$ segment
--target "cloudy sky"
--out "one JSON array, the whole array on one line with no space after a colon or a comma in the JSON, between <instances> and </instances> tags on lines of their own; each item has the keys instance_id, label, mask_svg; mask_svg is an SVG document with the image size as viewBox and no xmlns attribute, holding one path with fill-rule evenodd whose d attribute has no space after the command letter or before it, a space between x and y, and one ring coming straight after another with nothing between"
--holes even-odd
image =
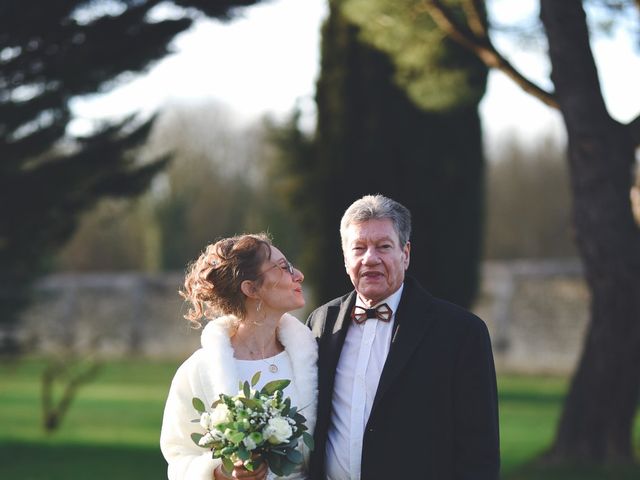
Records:
<instances>
[{"instance_id":1,"label":"cloudy sky","mask_svg":"<svg viewBox=\"0 0 640 480\"><path fill-rule=\"evenodd\" d=\"M264 114L283 115L290 111L297 102L305 113L307 126L313 125L315 109L313 97L319 66L320 25L327 14L326 0L272 0L244 10L238 18L228 24L208 19L197 22L193 28L177 37L173 45L174 53L157 63L147 74L139 76L106 95L94 95L75 100L72 107L78 119L72 126L79 133L96 119L122 115L132 111L152 111L168 101L200 101L213 99L226 105L241 119L252 119ZM534 138L538 132L554 132L562 136L563 127L558 114L523 92L501 73L491 72L487 92L481 104L481 113L488 138L495 138L506 132L515 133L524 138ZM633 40L622 31L611 37L600 37L592 46L599 66L606 101L613 116L622 122L633 118L640 110L640 53L633 52ZM526 50L502 37L493 39L516 66L541 85L550 88L548 62L540 52ZM492 0L492 18L503 23L516 21L536 12L536 0Z\"/></svg>"}]
</instances>

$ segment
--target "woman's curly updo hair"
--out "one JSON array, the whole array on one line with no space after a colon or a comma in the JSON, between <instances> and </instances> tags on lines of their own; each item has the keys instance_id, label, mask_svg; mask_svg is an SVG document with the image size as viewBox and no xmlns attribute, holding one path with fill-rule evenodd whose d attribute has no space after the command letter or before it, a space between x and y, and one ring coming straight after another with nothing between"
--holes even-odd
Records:
<instances>
[{"instance_id":1,"label":"woman's curly updo hair","mask_svg":"<svg viewBox=\"0 0 640 480\"><path fill-rule=\"evenodd\" d=\"M271 239L264 233L246 234L223 239L209 245L196 261L189 266L185 279L184 289L178 292L190 305L188 312L183 316L196 327L200 327L203 319L212 319L221 315L230 314L242 319L246 313L245 296L241 290L241 283L246 280L256 281L259 286L261 279L261 265L271 257Z\"/></svg>"}]
</instances>

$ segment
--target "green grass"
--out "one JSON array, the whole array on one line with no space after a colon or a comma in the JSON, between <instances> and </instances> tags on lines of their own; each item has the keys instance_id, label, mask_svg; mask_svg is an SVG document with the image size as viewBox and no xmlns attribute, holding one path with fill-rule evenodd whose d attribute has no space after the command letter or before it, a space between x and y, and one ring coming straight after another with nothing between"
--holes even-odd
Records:
<instances>
[{"instance_id":1,"label":"green grass","mask_svg":"<svg viewBox=\"0 0 640 480\"><path fill-rule=\"evenodd\" d=\"M106 364L93 382L81 387L60 429L50 436L45 435L41 426L40 377L45 362L34 360L26 360L17 365L4 365L0 367L0 477L24 480L69 480L89 478L93 480L134 479L155 479L166 478L166 465L158 447L159 429L168 387L178 362L163 362L153 363L140 361L112 362Z\"/></svg>"},{"instance_id":2,"label":"green grass","mask_svg":"<svg viewBox=\"0 0 640 480\"><path fill-rule=\"evenodd\" d=\"M502 467L503 474L509 474L517 467L543 452L553 439L555 426L559 417L564 393L567 387L567 379L558 377L522 376L502 376L498 378Z\"/></svg>"},{"instance_id":3,"label":"green grass","mask_svg":"<svg viewBox=\"0 0 640 480\"><path fill-rule=\"evenodd\" d=\"M81 387L60 429L50 436L44 434L41 426L40 377L45 364L43 360L29 359L14 365L0 364L0 477L21 480L71 480L89 478L93 480L133 479L140 480L166 478L166 465L159 451L158 442L162 412L168 387L178 362L151 362L140 360L108 362L93 382ZM570 467L544 468L533 462L552 441L567 385L566 378L543 376L499 376L501 444L503 475L504 480L640 480L640 468L605 469ZM635 427L635 444L640 446L640 418Z\"/></svg>"}]
</instances>

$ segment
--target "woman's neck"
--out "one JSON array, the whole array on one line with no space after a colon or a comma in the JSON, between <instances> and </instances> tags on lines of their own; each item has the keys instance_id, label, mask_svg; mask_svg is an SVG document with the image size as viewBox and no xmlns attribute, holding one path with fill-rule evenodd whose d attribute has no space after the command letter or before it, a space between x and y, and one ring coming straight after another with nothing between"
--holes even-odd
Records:
<instances>
[{"instance_id":1,"label":"woman's neck","mask_svg":"<svg viewBox=\"0 0 640 480\"><path fill-rule=\"evenodd\" d=\"M271 357L281 352L283 348L277 337L277 330L281 315L271 315L267 314L259 315L252 312L242 319L236 331L231 340L235 353L236 358L241 359L249 359L253 360Z\"/></svg>"}]
</instances>

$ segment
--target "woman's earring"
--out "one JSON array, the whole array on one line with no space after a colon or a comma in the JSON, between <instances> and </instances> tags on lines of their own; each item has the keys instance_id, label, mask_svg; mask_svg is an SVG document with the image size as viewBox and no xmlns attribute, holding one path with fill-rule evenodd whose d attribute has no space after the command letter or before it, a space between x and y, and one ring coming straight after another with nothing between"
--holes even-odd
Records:
<instances>
[{"instance_id":1,"label":"woman's earring","mask_svg":"<svg viewBox=\"0 0 640 480\"><path fill-rule=\"evenodd\" d=\"M256 312L260 312L262 305L262 300L260 299L256 307Z\"/></svg>"}]
</instances>

